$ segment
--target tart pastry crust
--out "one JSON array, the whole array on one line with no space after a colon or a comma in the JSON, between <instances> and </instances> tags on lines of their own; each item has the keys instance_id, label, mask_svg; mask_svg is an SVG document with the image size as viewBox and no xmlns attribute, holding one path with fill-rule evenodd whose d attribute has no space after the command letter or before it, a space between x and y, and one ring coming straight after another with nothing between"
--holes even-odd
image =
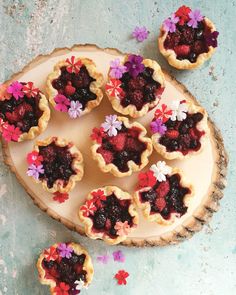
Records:
<instances>
[{"instance_id":1,"label":"tart pastry crust","mask_svg":"<svg viewBox=\"0 0 236 295\"><path fill-rule=\"evenodd\" d=\"M172 49L166 49L164 45L165 40L168 34L164 29L163 25L162 25L158 39L158 43L159 49L162 54L167 60L170 65L178 69L194 69L200 66L207 60L212 56L215 51L215 48L211 46L208 46L209 51L198 55L196 62L192 63L187 59L179 60L176 55L175 51ZM206 24L206 25L211 31L212 32L216 31L215 25L214 25L212 21L205 17L204 16L204 20Z\"/></svg>"},{"instance_id":2,"label":"tart pastry crust","mask_svg":"<svg viewBox=\"0 0 236 295\"><path fill-rule=\"evenodd\" d=\"M74 251L77 255L82 255L83 253L86 257L83 265L83 269L87 272L86 276L86 280L85 287L87 287L91 282L93 278L94 272L94 270L91 258L86 250L79 245L79 244L72 242L68 244ZM43 261L44 257L45 259L44 253L41 253L37 262L37 267L39 274L39 280L41 284L50 286L50 291L51 295L56 295L56 293L54 290L55 286L56 288L56 283L53 279L47 278L46 277L46 272L42 265ZM59 243L55 243L57 244L52 245L52 247L57 248L59 245Z\"/></svg>"},{"instance_id":3,"label":"tart pastry crust","mask_svg":"<svg viewBox=\"0 0 236 295\"><path fill-rule=\"evenodd\" d=\"M166 226L166 225L170 225L175 222L176 219L178 219L178 213L171 213L171 216L169 220L164 219L160 213L151 213L151 206L149 202L141 202L140 199L140 193L147 191L151 189L151 187L146 187L140 189L135 192L133 196L136 204L141 209L144 216L148 221L153 222ZM172 168L172 169L171 173L167 174L170 176L175 174L179 174L180 176L180 182L179 182L181 186L186 187L190 189L190 193L185 195L183 201L184 205L188 208L194 195L194 190L192 185L187 182L181 170L177 168Z\"/></svg>"},{"instance_id":4,"label":"tart pastry crust","mask_svg":"<svg viewBox=\"0 0 236 295\"><path fill-rule=\"evenodd\" d=\"M34 151L39 152L39 147L42 146L47 146L51 144L53 141L57 146L64 147L68 147L68 150L74 158L72 163L72 167L75 172L75 174L71 175L68 180L66 186L64 186L64 180L59 179L55 181L52 188L49 188L46 180L42 180L33 178L36 183L42 183L43 188L47 191L51 193L58 192L63 193L67 193L71 191L74 187L76 183L76 181L80 181L83 177L84 171L83 157L81 153L77 148L72 142L68 142L67 140L56 137L50 137L42 141L37 141L34 147Z\"/></svg>"},{"instance_id":5,"label":"tart pastry crust","mask_svg":"<svg viewBox=\"0 0 236 295\"><path fill-rule=\"evenodd\" d=\"M95 64L91 59L82 57L78 57L74 60L76 61L81 60L82 63L86 68L89 73L89 75L96 81L91 82L89 87L90 91L97 95L97 99L88 101L86 106L84 110L82 111L81 116L86 114L90 112L93 108L97 107L100 104L103 97L103 93L101 89L102 86L104 81L103 76L100 72L98 72ZM54 98L58 93L57 89L55 89L52 85L53 80L57 79L61 74L61 68L65 66L69 66L65 59L57 63L54 67L54 71L48 75L47 81L46 84L46 91L50 102L55 109L56 104L54 100Z\"/></svg>"},{"instance_id":6,"label":"tart pastry crust","mask_svg":"<svg viewBox=\"0 0 236 295\"><path fill-rule=\"evenodd\" d=\"M129 213L132 217L133 226L130 228L132 229L136 227L138 223L138 214L134 205L131 195L128 193L123 191L119 188L115 186L107 186L100 188L96 189L89 193L86 199L87 200L89 200L93 198L92 193L95 192L100 189L104 191L105 196L109 196L114 193L118 200L129 200L132 202L131 203L128 210ZM117 238L112 238L107 234L103 232L99 232L95 233L93 230L93 222L91 218L87 217L84 216L81 210L79 210L79 217L81 221L84 225L85 227L85 231L86 235L92 239L100 239L104 240L107 244L113 245L117 244L123 241L128 237L126 236L117 236Z\"/></svg>"},{"instance_id":7,"label":"tart pastry crust","mask_svg":"<svg viewBox=\"0 0 236 295\"><path fill-rule=\"evenodd\" d=\"M158 104L160 100L161 99L157 97L155 101L148 103L144 104L141 110L137 111L136 106L131 104L126 107L123 107L120 102L120 99L116 97L112 96L106 91L106 94L110 101L114 110L124 115L128 115L133 118L136 118L144 116L146 114ZM165 78L160 66L159 65L156 61L149 59L144 59L142 63L146 66L144 67L149 67L153 69L154 71L152 77L155 81L156 81L161 85L160 88L164 88L165 86ZM124 60L124 64L128 59L128 55L126 55ZM108 75L108 81L109 79L109 73Z\"/></svg>"},{"instance_id":8,"label":"tart pastry crust","mask_svg":"<svg viewBox=\"0 0 236 295\"><path fill-rule=\"evenodd\" d=\"M111 172L114 176L119 177L123 177L131 175L134 171L139 171L145 167L148 163L149 162L148 158L151 154L153 150L152 143L151 139L145 136L147 132L146 130L140 123L136 122L130 123L128 119L124 117L118 117L118 120L122 122L126 128L130 128L135 127L139 128L141 131L138 138L140 141L146 144L146 150L143 151L141 157L141 165L137 165L133 160L128 161L128 165L129 169L127 172L121 172L117 167L117 166L112 163L107 164L101 154L97 152L97 149L102 146L99 144L95 141L91 148L93 159L97 161L99 167L104 173Z\"/></svg>"},{"instance_id":9,"label":"tart pastry crust","mask_svg":"<svg viewBox=\"0 0 236 295\"><path fill-rule=\"evenodd\" d=\"M188 108L188 112L189 114L193 114L199 112L203 115L203 119L195 125L199 131L204 131L205 133L206 134L202 135L199 141L201 145L200 149L197 151L192 151L190 150L185 156L182 152L178 151L168 152L165 146L159 143L159 140L162 136L158 133L153 134L151 138L152 138L152 142L155 150L163 157L166 159L170 160L177 159L185 159L197 154L201 152L204 147L206 141L206 137L207 137L209 133L208 120L208 116L206 110L201 107L197 106L192 103L188 101L187 100Z\"/></svg>"}]
</instances>

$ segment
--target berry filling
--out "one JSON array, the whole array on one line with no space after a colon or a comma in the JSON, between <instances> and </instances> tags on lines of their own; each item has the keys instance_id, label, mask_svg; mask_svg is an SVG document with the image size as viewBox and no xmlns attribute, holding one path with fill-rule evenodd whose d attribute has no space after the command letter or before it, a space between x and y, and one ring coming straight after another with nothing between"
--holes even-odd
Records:
<instances>
[{"instance_id":1,"label":"berry filling","mask_svg":"<svg viewBox=\"0 0 236 295\"><path fill-rule=\"evenodd\" d=\"M153 187L148 191L140 193L140 202L149 202L151 206L151 214L160 213L163 218L167 220L170 219L172 213L177 213L181 216L187 212L187 208L184 204L183 200L185 195L191 193L190 189L180 186L180 174L175 174L171 176L166 175L166 181L162 182L157 181Z\"/></svg>"},{"instance_id":2,"label":"berry filling","mask_svg":"<svg viewBox=\"0 0 236 295\"><path fill-rule=\"evenodd\" d=\"M17 100L13 96L8 100L0 101L0 118L5 122L7 122L14 126L19 128L23 133L28 132L30 128L34 126L38 126L38 119L42 116L43 112L39 109L40 94L38 94L34 97L30 97L30 98L25 95L21 98L20 96ZM27 83L22 83L20 84L24 85Z\"/></svg>"},{"instance_id":3,"label":"berry filling","mask_svg":"<svg viewBox=\"0 0 236 295\"><path fill-rule=\"evenodd\" d=\"M164 45L165 48L174 50L178 59L181 60L188 59L192 63L196 62L197 58L200 54L208 52L209 50L206 39L207 35L211 33L204 20L199 22L197 28L190 27L186 24L182 25L178 24L177 23L175 32L171 33L169 31L165 40Z\"/></svg>"},{"instance_id":4,"label":"berry filling","mask_svg":"<svg viewBox=\"0 0 236 295\"><path fill-rule=\"evenodd\" d=\"M83 269L84 262L86 257L85 254L77 255L74 251L69 259L65 257L55 260L53 260L47 261L44 257L42 265L46 273L46 278L49 279L53 279L56 283L58 285L62 282L63 282L68 285L69 285L70 289L68 290L68 294L70 295L79 294L79 291L76 293L76 287L75 282L80 280L84 282L86 282L86 276L87 272Z\"/></svg>"},{"instance_id":5,"label":"berry filling","mask_svg":"<svg viewBox=\"0 0 236 295\"><path fill-rule=\"evenodd\" d=\"M96 232L103 232L110 236L111 238L115 238L118 236L117 229L115 229L116 225L117 222L121 222L123 223L127 221L129 226L132 227L133 225L133 219L129 212L129 207L132 201L128 200L119 200L114 193L109 196L106 197L106 199L101 201L101 206L99 206L97 210L94 213L94 215L89 214L89 218L91 218L93 222L93 231Z\"/></svg>"},{"instance_id":6,"label":"berry filling","mask_svg":"<svg viewBox=\"0 0 236 295\"><path fill-rule=\"evenodd\" d=\"M58 93L63 95L67 97L70 101L79 101L82 105L82 110L84 110L85 109L88 102L97 98L96 94L91 91L90 88L90 84L96 79L94 79L90 76L86 67L84 66L81 67L79 72L77 73L69 73L66 68L66 66L65 66L60 69L61 70L61 74L60 75L57 79L53 80L52 85L56 90L57 88Z\"/></svg>"},{"instance_id":7,"label":"berry filling","mask_svg":"<svg viewBox=\"0 0 236 295\"><path fill-rule=\"evenodd\" d=\"M140 72L136 78L132 77L129 72L125 72L120 79L122 83L120 87L121 87L123 91L123 95L121 97L121 106L126 107L129 105L134 105L139 112L145 104L150 103L156 100L158 94L158 90L161 91L161 87L160 83L156 82L152 77L154 70L146 66L144 70L141 74Z\"/></svg>"},{"instance_id":8,"label":"berry filling","mask_svg":"<svg viewBox=\"0 0 236 295\"><path fill-rule=\"evenodd\" d=\"M187 118L182 121L172 121L170 118L165 124L167 130L164 135L160 136L159 143L165 146L168 152L180 151L184 156L190 151L197 151L201 148L200 138L206 133L203 131L199 131L196 125L203 119L203 115L199 111L198 113L192 114L187 113Z\"/></svg>"},{"instance_id":9,"label":"berry filling","mask_svg":"<svg viewBox=\"0 0 236 295\"><path fill-rule=\"evenodd\" d=\"M138 138L141 131L138 127L133 127L129 129L122 125L121 129L116 136L110 137L106 136L102 138L102 142L101 147L97 148L97 152L101 154L107 164L113 163L117 167L120 172L126 172L129 170L128 163L129 161L133 161L136 165L141 165L141 154L145 151L147 147L146 143L140 141Z\"/></svg>"},{"instance_id":10,"label":"berry filling","mask_svg":"<svg viewBox=\"0 0 236 295\"><path fill-rule=\"evenodd\" d=\"M43 158L42 164L43 164L44 169L44 173L40 174L39 178L42 180L46 180L47 182L47 187L52 188L55 181L61 179L59 180L63 180L63 185L66 186L71 175L75 174L75 172L72 167L73 157L68 149L68 147L63 147L57 146L54 142L46 146L40 146L39 149L39 153Z\"/></svg>"}]
</instances>

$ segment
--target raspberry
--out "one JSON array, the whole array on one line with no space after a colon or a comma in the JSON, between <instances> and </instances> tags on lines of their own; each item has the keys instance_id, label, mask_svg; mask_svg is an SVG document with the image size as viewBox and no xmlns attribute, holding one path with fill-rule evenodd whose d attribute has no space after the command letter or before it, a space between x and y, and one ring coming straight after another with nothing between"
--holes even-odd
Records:
<instances>
[{"instance_id":1,"label":"raspberry","mask_svg":"<svg viewBox=\"0 0 236 295\"><path fill-rule=\"evenodd\" d=\"M33 111L32 106L24 102L25 103L20 104L15 110L15 111L18 116L18 117L22 119L24 117L25 113L31 112Z\"/></svg>"},{"instance_id":2,"label":"raspberry","mask_svg":"<svg viewBox=\"0 0 236 295\"><path fill-rule=\"evenodd\" d=\"M19 114L14 113L16 112L9 113L11 112L8 112L5 114L7 119L10 123L16 122L20 119L18 115Z\"/></svg>"},{"instance_id":3,"label":"raspberry","mask_svg":"<svg viewBox=\"0 0 236 295\"><path fill-rule=\"evenodd\" d=\"M166 136L172 139L174 139L178 138L179 134L180 133L176 130L167 130L165 134Z\"/></svg>"},{"instance_id":4,"label":"raspberry","mask_svg":"<svg viewBox=\"0 0 236 295\"><path fill-rule=\"evenodd\" d=\"M113 160L113 156L112 152L111 152L107 150L105 150L101 148L100 148L96 151L101 154L104 159L106 163L107 164L111 163Z\"/></svg>"},{"instance_id":5,"label":"raspberry","mask_svg":"<svg viewBox=\"0 0 236 295\"><path fill-rule=\"evenodd\" d=\"M108 230L110 230L111 226L111 222L110 219L107 219L105 223L105 228Z\"/></svg>"},{"instance_id":6,"label":"raspberry","mask_svg":"<svg viewBox=\"0 0 236 295\"><path fill-rule=\"evenodd\" d=\"M75 266L75 270L77 274L81 272L83 268L83 264L77 263Z\"/></svg>"},{"instance_id":7,"label":"raspberry","mask_svg":"<svg viewBox=\"0 0 236 295\"><path fill-rule=\"evenodd\" d=\"M136 127L132 127L131 129L128 129L128 134L132 137L137 138L139 135L141 131L140 129Z\"/></svg>"},{"instance_id":8,"label":"raspberry","mask_svg":"<svg viewBox=\"0 0 236 295\"><path fill-rule=\"evenodd\" d=\"M196 41L193 46L193 51L198 54L200 54L204 52L205 50L205 46L203 41Z\"/></svg>"},{"instance_id":9,"label":"raspberry","mask_svg":"<svg viewBox=\"0 0 236 295\"><path fill-rule=\"evenodd\" d=\"M167 36L164 43L165 48L170 49L172 49L179 44L180 39L180 35L176 33L172 33L172 34L169 35L169 33Z\"/></svg>"},{"instance_id":10,"label":"raspberry","mask_svg":"<svg viewBox=\"0 0 236 295\"><path fill-rule=\"evenodd\" d=\"M157 198L155 202L156 207L160 210L158 211L161 211L165 208L166 204L166 202L164 198Z\"/></svg>"},{"instance_id":11,"label":"raspberry","mask_svg":"<svg viewBox=\"0 0 236 295\"><path fill-rule=\"evenodd\" d=\"M69 85L68 84L65 88L65 94L69 96L70 96L74 94L76 90L73 86Z\"/></svg>"},{"instance_id":12,"label":"raspberry","mask_svg":"<svg viewBox=\"0 0 236 295\"><path fill-rule=\"evenodd\" d=\"M136 90L141 89L145 86L146 82L144 78L140 77L138 77L131 79L128 83L128 87L132 90Z\"/></svg>"},{"instance_id":13,"label":"raspberry","mask_svg":"<svg viewBox=\"0 0 236 295\"><path fill-rule=\"evenodd\" d=\"M113 137L110 138L109 141L113 146L113 147L116 151L120 151L124 149L125 144L126 140L126 135L123 133L118 134L117 136Z\"/></svg>"},{"instance_id":14,"label":"raspberry","mask_svg":"<svg viewBox=\"0 0 236 295\"><path fill-rule=\"evenodd\" d=\"M196 131L194 128L190 128L192 129L189 129L189 133L191 137L191 138L196 139L198 138L198 134L197 136Z\"/></svg>"},{"instance_id":15,"label":"raspberry","mask_svg":"<svg viewBox=\"0 0 236 295\"><path fill-rule=\"evenodd\" d=\"M137 110L140 110L142 108L143 104L143 92L140 90L135 90L134 92L130 92L130 94L129 94L133 105L134 104L136 106Z\"/></svg>"},{"instance_id":16,"label":"raspberry","mask_svg":"<svg viewBox=\"0 0 236 295\"><path fill-rule=\"evenodd\" d=\"M179 46L175 46L174 49L175 52L177 56L185 57L188 56L189 52L190 54L190 46L186 45L177 45Z\"/></svg>"},{"instance_id":17,"label":"raspberry","mask_svg":"<svg viewBox=\"0 0 236 295\"><path fill-rule=\"evenodd\" d=\"M164 181L166 182L161 182L156 190L156 194L157 193L159 198L161 198L165 197L168 193L170 189L169 181Z\"/></svg>"}]
</instances>

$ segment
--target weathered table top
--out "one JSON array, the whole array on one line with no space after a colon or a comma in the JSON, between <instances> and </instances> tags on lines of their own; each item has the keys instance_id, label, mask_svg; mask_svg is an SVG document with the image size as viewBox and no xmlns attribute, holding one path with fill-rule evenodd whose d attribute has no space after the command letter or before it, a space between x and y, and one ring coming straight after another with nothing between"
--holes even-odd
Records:
<instances>
[{"instance_id":1,"label":"weathered table top","mask_svg":"<svg viewBox=\"0 0 236 295\"><path fill-rule=\"evenodd\" d=\"M163 19L178 8L183 2L175 0L169 1L102 0L98 1L62 0L15 0L0 0L0 62L1 66L0 77L1 82L20 69L33 58L39 54L49 53L56 47L70 46L76 43L95 43L101 47L116 47L125 52L134 52L156 59L178 79L186 85L208 111L222 132L230 159L228 178L228 185L225 191L225 196L221 202L221 209L213 218L209 225L204 227L203 231L196 235L190 240L178 245L162 248L130 249L122 247L109 247L101 242L92 241L68 230L35 207L30 199L0 158L0 294L16 295L49 294L47 287L41 286L38 281L35 263L41 250L56 241L74 240L79 242L89 250L94 260L95 276L91 287L83 294L116 295L142 294L177 295L183 294L196 295L228 295L235 294L236 286L236 223L235 212L236 140L235 75L236 77L235 58L233 54L233 41L235 46L235 34L236 2L232 0L220 1L187 1L187 5L198 8L214 21L220 34L218 50L212 59L199 70L182 72L171 69L157 51L157 37L158 29ZM98 255L111 254L116 249L122 249L127 258L124 264L111 261L104 265L95 261ZM138 44L129 36L136 25L144 25L151 31L148 40ZM118 286L112 276L120 269L126 269L130 274L127 286Z\"/></svg>"}]
</instances>

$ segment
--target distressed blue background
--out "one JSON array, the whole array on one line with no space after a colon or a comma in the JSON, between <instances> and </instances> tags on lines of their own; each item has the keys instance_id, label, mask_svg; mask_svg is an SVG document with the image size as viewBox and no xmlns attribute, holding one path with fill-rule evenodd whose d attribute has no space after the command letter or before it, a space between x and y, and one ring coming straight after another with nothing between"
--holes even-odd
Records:
<instances>
[{"instance_id":1,"label":"distressed blue background","mask_svg":"<svg viewBox=\"0 0 236 295\"><path fill-rule=\"evenodd\" d=\"M236 169L236 144L235 71L235 35L236 2L231 0L197 1L185 1L184 4L197 8L214 21L220 33L219 42L220 46L213 58L199 70L182 72L171 69L157 51L157 35L161 22L181 5L182 1L151 1L120 0L80 1L60 0L10 1L0 0L0 61L1 67L0 78L2 82L12 74L18 71L33 58L40 54L48 53L56 47L70 46L76 43L95 43L101 47L116 47L123 51L140 53L147 57L156 59L179 80L184 83L199 100L222 131L230 160L228 183L219 213L215 214L209 225L204 227L203 231L182 244L163 248L129 249L122 247L109 247L100 242L95 242L71 232L62 225L54 221L36 207L4 164L0 160L0 294L16 295L49 294L48 289L38 283L35 263L41 250L56 241L72 239L81 243L88 248L94 260L95 276L91 287L82 294L116 295L152 294L165 295L201 295L231 295L236 294L236 183L235 175ZM107 253L111 254L114 249L122 249L126 256L126 262L122 264L111 262L104 266L96 262L96 256ZM150 31L149 39L142 44L130 38L130 34L136 25L145 25ZM118 286L112 278L116 271L123 268L130 273L127 286Z\"/></svg>"}]
</instances>

